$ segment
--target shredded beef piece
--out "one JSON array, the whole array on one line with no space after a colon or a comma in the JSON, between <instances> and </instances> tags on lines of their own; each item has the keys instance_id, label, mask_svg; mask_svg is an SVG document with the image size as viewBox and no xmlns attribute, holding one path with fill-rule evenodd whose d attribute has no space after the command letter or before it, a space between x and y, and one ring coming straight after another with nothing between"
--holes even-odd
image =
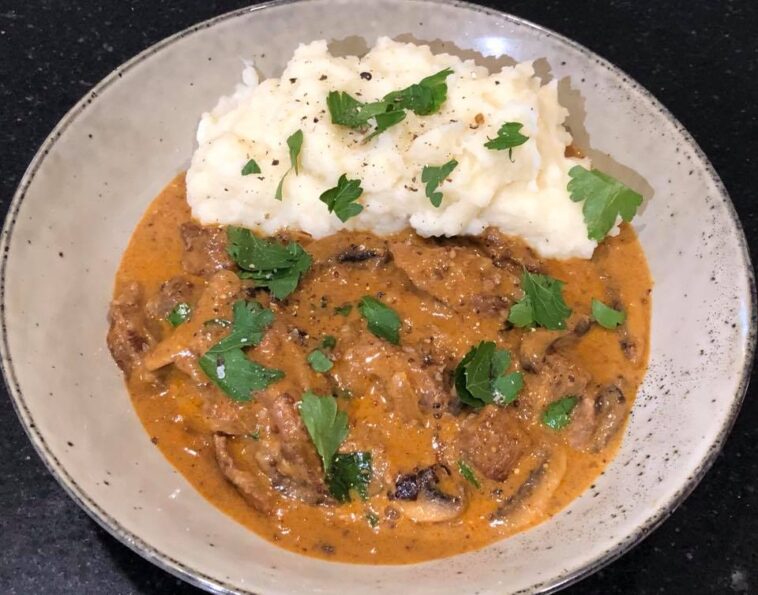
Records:
<instances>
[{"instance_id":1,"label":"shredded beef piece","mask_svg":"<svg viewBox=\"0 0 758 595\"><path fill-rule=\"evenodd\" d=\"M184 247L184 252L182 258L182 266L187 273L200 276L208 276L221 269L232 269L234 264L227 251L227 241L225 229L220 227L206 227L190 222L182 224L180 231Z\"/></svg>"}]
</instances>

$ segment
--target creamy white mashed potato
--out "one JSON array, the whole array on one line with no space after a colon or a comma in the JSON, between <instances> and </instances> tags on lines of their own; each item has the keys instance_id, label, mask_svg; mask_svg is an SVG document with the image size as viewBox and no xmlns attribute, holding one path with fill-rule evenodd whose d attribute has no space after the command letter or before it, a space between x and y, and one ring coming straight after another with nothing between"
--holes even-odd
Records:
<instances>
[{"instance_id":1,"label":"creamy white mashed potato","mask_svg":"<svg viewBox=\"0 0 758 595\"><path fill-rule=\"evenodd\" d=\"M324 40L299 46L280 79L259 80L252 64L244 68L242 84L201 119L197 134L198 146L187 174L187 196L194 216L205 224L238 224L267 235L289 227L320 237L345 229L362 229L385 235L410 226L423 236L478 234L487 226L496 226L505 233L521 237L546 258L591 257L597 242L588 239L580 203L572 202L566 189L569 169L578 163L589 166L589 161L564 157L564 149L572 140L563 123L568 111L558 103L556 82L541 86L530 63L522 63L491 74L484 68L447 54L432 54L429 48L382 38L364 58L331 56ZM362 102L377 101L391 91L400 90L449 66L454 72L447 79L447 99L436 114L421 117L408 110L406 119L367 143L362 142L367 133L332 124L325 102L329 91L346 91ZM341 174L360 180L364 191L359 200L365 210L344 223L319 200L320 193L336 185ZM454 158L460 163L439 189L443 194L442 206L435 208L425 194L420 174L424 165L441 165ZM505 122L520 122L529 141L513 150L511 161L507 150L493 151L483 146ZM276 187L290 165L286 138L301 128L304 135L298 175L291 171L283 184L283 201L275 200ZM252 158L260 165L261 174L241 176L241 169Z\"/></svg>"}]
</instances>

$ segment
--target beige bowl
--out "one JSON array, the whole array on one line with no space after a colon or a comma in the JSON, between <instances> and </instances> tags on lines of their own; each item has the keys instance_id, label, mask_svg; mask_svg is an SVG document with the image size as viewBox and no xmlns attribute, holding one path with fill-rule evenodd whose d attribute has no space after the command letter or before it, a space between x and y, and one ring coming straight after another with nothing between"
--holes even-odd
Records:
<instances>
[{"instance_id":1,"label":"beige bowl","mask_svg":"<svg viewBox=\"0 0 758 595\"><path fill-rule=\"evenodd\" d=\"M267 4L220 17L179 34L147 50L106 78L61 121L32 162L12 203L4 229L1 277L3 341L0 348L6 380L20 417L40 455L69 494L108 531L148 559L191 582L211 590L246 593L339 592L368 594L408 592L433 595L546 591L560 587L599 568L648 534L693 488L713 461L739 409L753 352L755 319L753 277L743 233L722 184L693 139L653 97L607 62L565 38L513 17L467 4L414 0L316 0ZM348 46L371 45L380 34L433 42L434 48L521 60L538 58L543 76L560 79L563 99L572 110L571 128L598 166L639 187L646 187L649 200L635 224L655 279L650 370L637 401L619 455L592 489L547 523L476 552L417 565L381 567L338 564L302 557L278 548L232 521L197 494L150 442L131 406L122 378L105 349L106 313L116 267L132 230L151 198L189 162L198 115L235 86L244 58L254 58L264 75L277 75L298 43L326 37Z\"/></svg>"}]
</instances>

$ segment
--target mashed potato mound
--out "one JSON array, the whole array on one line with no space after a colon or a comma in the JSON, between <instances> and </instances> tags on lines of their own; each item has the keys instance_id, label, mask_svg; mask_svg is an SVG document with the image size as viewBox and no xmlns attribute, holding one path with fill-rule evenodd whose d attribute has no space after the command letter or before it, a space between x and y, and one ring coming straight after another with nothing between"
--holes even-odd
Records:
<instances>
[{"instance_id":1,"label":"mashed potato mound","mask_svg":"<svg viewBox=\"0 0 758 595\"><path fill-rule=\"evenodd\" d=\"M252 64L243 69L243 81L231 96L221 98L215 108L202 116L197 133L198 146L187 174L188 200L194 216L203 224L237 224L268 235L283 229L299 229L319 238L346 228L366 230L385 235L410 226L423 236L449 236L480 233L485 227L495 226L507 234L521 237L544 257L591 257L597 242L588 239L580 203L572 202L566 189L569 169L578 163L588 166L590 162L563 156L571 137L563 126L568 111L558 103L556 81L542 86L528 61L492 74L486 69L448 54L433 54L428 47L379 38L376 46L363 57L332 57L324 40L299 46L280 78L260 82ZM449 66L454 72L447 78L448 96L437 113L421 117L409 111L404 121L364 144L366 133L332 124L325 102L329 91L346 91L363 102L377 101L391 91L400 90ZM359 200L365 210L344 223L318 199L322 192L336 185L341 174L360 180L364 191ZM424 165L441 165L454 158L460 163L439 189L443 194L442 206L435 208L425 194L420 174ZM511 152L488 150L484 145L505 122L520 122L528 141ZM299 128L304 135L298 175L291 171L283 184L283 201L275 200L276 187L290 165L286 139ZM260 165L261 174L241 176L241 169L252 158Z\"/></svg>"}]
</instances>

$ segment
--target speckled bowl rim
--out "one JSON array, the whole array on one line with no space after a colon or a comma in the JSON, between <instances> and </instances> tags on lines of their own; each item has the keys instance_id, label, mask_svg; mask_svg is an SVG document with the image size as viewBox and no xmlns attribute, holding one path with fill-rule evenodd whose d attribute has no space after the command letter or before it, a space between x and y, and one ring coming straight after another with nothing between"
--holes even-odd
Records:
<instances>
[{"instance_id":1,"label":"speckled bowl rim","mask_svg":"<svg viewBox=\"0 0 758 595\"><path fill-rule=\"evenodd\" d=\"M27 190L50 150L68 127L87 106L124 73L178 40L241 15L265 10L272 7L300 3L308 0L274 0L220 15L183 30L149 47L111 72L67 112L43 143L25 172L9 206L0 238L1 261L0 266L0 320L2 335L0 354L5 385L20 421L37 452L51 473L73 500L106 531L145 559L191 584L211 592L256 595L251 591L243 590L187 566L167 553L160 551L123 527L81 489L51 451L35 424L26 403L15 373L8 340L5 297L6 271L13 229ZM745 234L733 204L723 183L705 154L682 124L647 90L611 63L578 43L549 29L498 10L462 1L420 0L429 4L445 3L505 19L516 25L529 28L565 44L594 61L629 86L638 89L674 126L704 165L705 172L713 182L725 203L738 235L738 240L748 271L750 324L741 378L726 421L708 453L683 487L652 515L648 521L614 546L584 566L531 587L528 592L552 593L579 581L614 561L640 542L665 521L692 492L714 463L739 413L751 376L756 345L756 283Z\"/></svg>"}]
</instances>

